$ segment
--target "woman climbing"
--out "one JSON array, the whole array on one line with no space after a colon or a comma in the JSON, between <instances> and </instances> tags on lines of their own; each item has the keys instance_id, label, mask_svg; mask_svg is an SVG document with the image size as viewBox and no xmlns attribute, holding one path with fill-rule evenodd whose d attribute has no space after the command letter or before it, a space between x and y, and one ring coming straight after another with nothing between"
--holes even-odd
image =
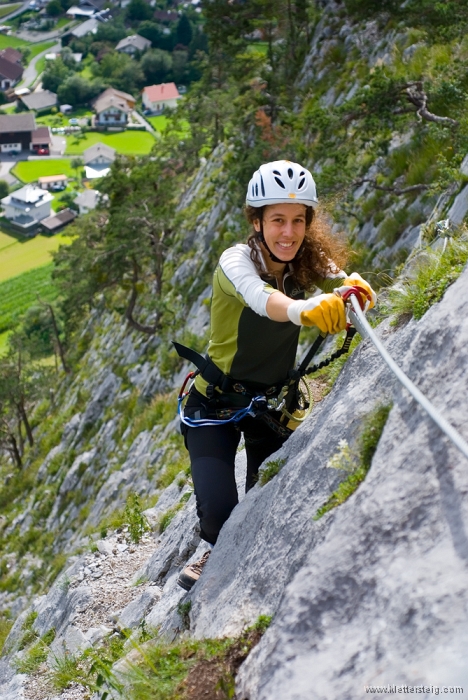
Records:
<instances>
[{"instance_id":1,"label":"woman climbing","mask_svg":"<svg viewBox=\"0 0 468 700\"><path fill-rule=\"evenodd\" d=\"M202 538L210 547L200 561L185 567L177 580L180 586L189 591L200 576L221 528L238 502L235 474L235 458L240 439L243 432L247 459L246 492L254 486L260 464L281 447L290 434L275 400L294 366L301 326L317 326L321 333L337 333L346 327L345 305L336 288L357 285L375 301L375 293L356 272L348 277L342 269L346 261L346 247L332 236L328 222L316 209L318 205L315 183L310 172L298 164L283 160L264 164L254 174L249 184L246 201L246 215L253 229L246 244L238 244L223 253L214 274L211 313L211 335L206 359L176 343L178 353L196 363L199 370L181 417L186 446L189 452ZM306 300L305 292L314 292L318 286L323 293Z\"/></svg>"}]
</instances>

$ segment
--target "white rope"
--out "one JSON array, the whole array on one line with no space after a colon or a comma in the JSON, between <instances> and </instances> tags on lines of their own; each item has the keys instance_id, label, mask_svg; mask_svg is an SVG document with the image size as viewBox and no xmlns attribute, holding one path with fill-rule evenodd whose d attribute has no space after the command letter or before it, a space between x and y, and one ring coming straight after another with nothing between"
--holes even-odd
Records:
<instances>
[{"instance_id":1,"label":"white rope","mask_svg":"<svg viewBox=\"0 0 468 700\"><path fill-rule=\"evenodd\" d=\"M350 311L350 316L353 324L362 336L367 336L372 342L380 354L391 370L400 382L410 393L419 404L428 414L437 425L447 436L462 453L468 459L468 444L451 424L442 417L438 411L433 405L411 381L390 356L380 341L367 321L363 312L355 295L349 296L352 306L352 311Z\"/></svg>"}]
</instances>

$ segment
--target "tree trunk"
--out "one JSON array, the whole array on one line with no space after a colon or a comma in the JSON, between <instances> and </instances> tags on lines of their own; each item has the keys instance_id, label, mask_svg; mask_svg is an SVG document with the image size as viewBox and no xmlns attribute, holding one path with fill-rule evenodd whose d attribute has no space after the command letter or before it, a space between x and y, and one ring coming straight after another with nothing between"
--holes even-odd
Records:
<instances>
[{"instance_id":1,"label":"tree trunk","mask_svg":"<svg viewBox=\"0 0 468 700\"><path fill-rule=\"evenodd\" d=\"M16 440L15 436L11 433L9 436L10 447L6 448L16 465L19 470L21 470L23 465L22 466L22 461L21 457Z\"/></svg>"},{"instance_id":2,"label":"tree trunk","mask_svg":"<svg viewBox=\"0 0 468 700\"><path fill-rule=\"evenodd\" d=\"M31 447L34 445L34 440L32 431L26 412L23 402L16 404L19 412L27 434L28 441Z\"/></svg>"}]
</instances>

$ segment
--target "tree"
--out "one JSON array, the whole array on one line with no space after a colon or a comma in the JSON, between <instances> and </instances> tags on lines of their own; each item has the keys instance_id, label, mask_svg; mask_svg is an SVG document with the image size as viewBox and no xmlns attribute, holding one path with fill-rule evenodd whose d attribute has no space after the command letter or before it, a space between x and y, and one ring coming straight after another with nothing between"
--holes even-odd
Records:
<instances>
[{"instance_id":1,"label":"tree","mask_svg":"<svg viewBox=\"0 0 468 700\"><path fill-rule=\"evenodd\" d=\"M9 187L8 183L4 180L0 180L0 199L1 199L7 196L9 192Z\"/></svg>"},{"instance_id":2,"label":"tree","mask_svg":"<svg viewBox=\"0 0 468 700\"><path fill-rule=\"evenodd\" d=\"M107 207L77 221L71 232L75 234L73 242L55 254L56 268L54 274L63 296L62 310L66 317L76 324L77 316L94 303L96 296L119 288L120 295L110 294L107 300L131 327L150 336L158 331L170 310L164 304L164 272L167 255L171 248L175 182L185 168L185 163L173 162L167 155L163 158L153 157L137 164L133 159L120 158L114 163L110 175L101 183L101 190L109 196Z\"/></svg>"},{"instance_id":3,"label":"tree","mask_svg":"<svg viewBox=\"0 0 468 700\"><path fill-rule=\"evenodd\" d=\"M114 51L105 55L101 62L99 69L100 75L116 88L129 93L136 93L145 83L145 78L140 64L129 56Z\"/></svg>"},{"instance_id":4,"label":"tree","mask_svg":"<svg viewBox=\"0 0 468 700\"><path fill-rule=\"evenodd\" d=\"M121 20L115 19L117 20L111 20L107 22L99 22L98 24L97 31L94 37L94 41L106 41L114 44L118 42L126 36L127 32L123 23Z\"/></svg>"},{"instance_id":5,"label":"tree","mask_svg":"<svg viewBox=\"0 0 468 700\"><path fill-rule=\"evenodd\" d=\"M87 103L99 94L105 87L101 79L90 81L76 74L70 74L57 89L58 99L61 104L70 104L73 106L83 105Z\"/></svg>"},{"instance_id":6,"label":"tree","mask_svg":"<svg viewBox=\"0 0 468 700\"><path fill-rule=\"evenodd\" d=\"M84 162L82 158L78 157L75 157L71 159L71 163L70 164L72 168L76 172L77 180L80 180L79 170L84 167Z\"/></svg>"},{"instance_id":7,"label":"tree","mask_svg":"<svg viewBox=\"0 0 468 700\"><path fill-rule=\"evenodd\" d=\"M51 17L56 17L61 14L62 14L63 10L60 0L50 0L50 1L47 5L46 10L47 8L47 14Z\"/></svg>"},{"instance_id":8,"label":"tree","mask_svg":"<svg viewBox=\"0 0 468 700\"><path fill-rule=\"evenodd\" d=\"M152 46L162 48L160 45L165 40L165 36L160 25L154 22L146 20L139 25L138 30L138 34L146 38L152 42Z\"/></svg>"},{"instance_id":9,"label":"tree","mask_svg":"<svg viewBox=\"0 0 468 700\"><path fill-rule=\"evenodd\" d=\"M129 20L134 21L138 21L149 20L153 14L153 10L148 3L144 0L131 0L127 8L126 15Z\"/></svg>"},{"instance_id":10,"label":"tree","mask_svg":"<svg viewBox=\"0 0 468 700\"><path fill-rule=\"evenodd\" d=\"M53 92L57 92L62 83L70 76L72 75L72 71L64 64L60 57L59 57L54 60L47 62L42 78L42 82L43 88Z\"/></svg>"},{"instance_id":11,"label":"tree","mask_svg":"<svg viewBox=\"0 0 468 700\"><path fill-rule=\"evenodd\" d=\"M176 32L177 42L181 44L186 47L190 46L193 36L193 32L192 27L190 21L186 15L182 14L179 20L177 25Z\"/></svg>"},{"instance_id":12,"label":"tree","mask_svg":"<svg viewBox=\"0 0 468 700\"><path fill-rule=\"evenodd\" d=\"M158 49L153 49L146 52L142 58L140 64L141 68L143 71L147 84L157 84L169 81L171 76L173 59L171 54L169 52Z\"/></svg>"}]
</instances>

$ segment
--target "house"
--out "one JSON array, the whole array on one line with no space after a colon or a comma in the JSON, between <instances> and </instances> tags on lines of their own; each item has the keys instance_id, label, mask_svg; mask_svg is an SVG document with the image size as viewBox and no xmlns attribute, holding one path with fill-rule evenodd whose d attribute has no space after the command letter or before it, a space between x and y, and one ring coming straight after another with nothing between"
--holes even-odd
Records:
<instances>
[{"instance_id":1,"label":"house","mask_svg":"<svg viewBox=\"0 0 468 700\"><path fill-rule=\"evenodd\" d=\"M68 181L67 175L62 174L58 174L60 175L44 176L38 178L38 184L41 189L51 190L55 191L59 191L65 189L67 185Z\"/></svg>"},{"instance_id":2,"label":"house","mask_svg":"<svg viewBox=\"0 0 468 700\"><path fill-rule=\"evenodd\" d=\"M8 47L0 50L0 57L4 58L12 63L16 63L21 65L22 61L22 56L21 52L17 51L18 50Z\"/></svg>"},{"instance_id":3,"label":"house","mask_svg":"<svg viewBox=\"0 0 468 700\"><path fill-rule=\"evenodd\" d=\"M86 36L90 34L96 34L99 22L95 17L91 17L63 35L61 41L63 46L68 45L71 40L77 38L81 38Z\"/></svg>"},{"instance_id":4,"label":"house","mask_svg":"<svg viewBox=\"0 0 468 700\"><path fill-rule=\"evenodd\" d=\"M10 221L14 228L26 233L35 233L38 227L40 221L50 216L53 197L49 192L33 185L28 184L5 197L1 199L1 203L4 208L5 217Z\"/></svg>"},{"instance_id":5,"label":"house","mask_svg":"<svg viewBox=\"0 0 468 700\"><path fill-rule=\"evenodd\" d=\"M125 129L128 121L128 114L132 111L126 100L114 94L103 95L95 99L93 106L96 114L93 120L93 126L98 127L120 126Z\"/></svg>"},{"instance_id":6,"label":"house","mask_svg":"<svg viewBox=\"0 0 468 700\"><path fill-rule=\"evenodd\" d=\"M164 109L176 107L177 101L181 96L174 82L149 86L145 87L142 92L142 101L145 109L154 112L162 112Z\"/></svg>"},{"instance_id":7,"label":"house","mask_svg":"<svg viewBox=\"0 0 468 700\"><path fill-rule=\"evenodd\" d=\"M22 150L29 150L31 147L32 134L36 128L33 114L16 114L8 115L0 115L0 152L19 152Z\"/></svg>"},{"instance_id":8,"label":"house","mask_svg":"<svg viewBox=\"0 0 468 700\"><path fill-rule=\"evenodd\" d=\"M153 15L154 19L160 22L166 22L170 23L173 22L177 22L180 18L177 12L175 12L164 10L156 10Z\"/></svg>"},{"instance_id":9,"label":"house","mask_svg":"<svg viewBox=\"0 0 468 700\"><path fill-rule=\"evenodd\" d=\"M114 88L108 88L90 103L94 109L95 104L100 100L111 95L120 98L127 103L131 110L135 109L136 100L131 94L120 91Z\"/></svg>"},{"instance_id":10,"label":"house","mask_svg":"<svg viewBox=\"0 0 468 700\"><path fill-rule=\"evenodd\" d=\"M18 83L23 74L23 67L19 63L11 61L5 57L0 55L0 89L5 90L12 87Z\"/></svg>"},{"instance_id":11,"label":"house","mask_svg":"<svg viewBox=\"0 0 468 700\"><path fill-rule=\"evenodd\" d=\"M75 219L78 214L71 209L67 208L40 221L40 226L45 232L54 234L61 230Z\"/></svg>"},{"instance_id":12,"label":"house","mask_svg":"<svg viewBox=\"0 0 468 700\"><path fill-rule=\"evenodd\" d=\"M151 41L137 34L135 35L129 36L123 39L116 45L115 50L122 53L125 53L131 56L135 56L136 54L141 53L145 51L151 47Z\"/></svg>"},{"instance_id":13,"label":"house","mask_svg":"<svg viewBox=\"0 0 468 700\"><path fill-rule=\"evenodd\" d=\"M110 168L116 157L116 150L102 143L98 142L84 151L83 156L85 167L86 178L91 179L102 177L108 174Z\"/></svg>"},{"instance_id":14,"label":"house","mask_svg":"<svg viewBox=\"0 0 468 700\"><path fill-rule=\"evenodd\" d=\"M42 149L49 150L52 142L50 127L43 126L36 128L34 115L30 113L24 113L22 114L0 115L0 152L9 152L18 153L24 150L29 150L37 152Z\"/></svg>"},{"instance_id":15,"label":"house","mask_svg":"<svg viewBox=\"0 0 468 700\"><path fill-rule=\"evenodd\" d=\"M43 90L39 92L34 92L27 95L22 95L19 99L24 106L29 110L33 110L36 112L41 112L46 111L57 105L57 94L47 90Z\"/></svg>"},{"instance_id":16,"label":"house","mask_svg":"<svg viewBox=\"0 0 468 700\"><path fill-rule=\"evenodd\" d=\"M88 189L79 194L75 199L74 202L78 205L80 214L85 214L94 209L95 209L100 199L100 195L99 191L92 189Z\"/></svg>"}]
</instances>

